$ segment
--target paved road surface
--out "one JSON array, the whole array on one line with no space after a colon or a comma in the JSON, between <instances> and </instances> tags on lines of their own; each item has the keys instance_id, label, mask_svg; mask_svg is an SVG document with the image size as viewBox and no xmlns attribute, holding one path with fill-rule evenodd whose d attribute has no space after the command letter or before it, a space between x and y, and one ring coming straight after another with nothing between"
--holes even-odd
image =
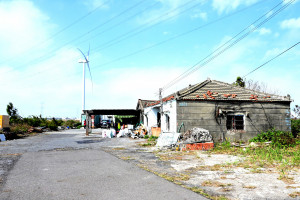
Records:
<instances>
[{"instance_id":1,"label":"paved road surface","mask_svg":"<svg viewBox=\"0 0 300 200\"><path fill-rule=\"evenodd\" d=\"M0 174L3 182L0 186L0 199L9 199L13 200L20 199L109 199L170 199L174 200L179 199L205 199L205 198L193 192L167 181L128 162L119 159L108 153L105 152L100 148L110 146L117 146L126 143L130 144L130 139L103 139L94 134L94 137L85 137L83 130L73 130L62 133L55 133L43 134L33 137L13 141L1 142L0 147L1 160L0 165Z\"/></svg>"}]
</instances>

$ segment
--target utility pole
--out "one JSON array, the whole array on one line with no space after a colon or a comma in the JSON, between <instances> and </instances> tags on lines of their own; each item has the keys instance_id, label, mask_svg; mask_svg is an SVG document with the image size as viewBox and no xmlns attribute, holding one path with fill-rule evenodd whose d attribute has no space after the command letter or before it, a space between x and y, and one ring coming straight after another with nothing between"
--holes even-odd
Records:
<instances>
[{"instance_id":1,"label":"utility pole","mask_svg":"<svg viewBox=\"0 0 300 200\"><path fill-rule=\"evenodd\" d=\"M162 88L159 88L159 94L160 108L160 120L159 124L160 122L160 128L161 126L162 119L163 113L163 108L162 93Z\"/></svg>"}]
</instances>

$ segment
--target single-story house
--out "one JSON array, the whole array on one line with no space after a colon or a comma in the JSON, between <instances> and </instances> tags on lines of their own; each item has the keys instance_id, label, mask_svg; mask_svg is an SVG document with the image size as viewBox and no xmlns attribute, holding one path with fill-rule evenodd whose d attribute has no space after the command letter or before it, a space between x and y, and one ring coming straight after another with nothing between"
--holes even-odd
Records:
<instances>
[{"instance_id":1,"label":"single-story house","mask_svg":"<svg viewBox=\"0 0 300 200\"><path fill-rule=\"evenodd\" d=\"M151 101L139 100L137 107L140 111L143 123L149 128L154 127L161 127L162 132L180 132L182 133L195 127L200 127L208 130L213 137L214 141L222 141L226 138L238 141L247 141L261 132L273 128L285 131L291 130L290 117L290 107L291 99L289 95L285 96L280 96L268 94L256 91L214 80L207 79L203 82L190 86L174 93L162 99L162 106L160 101ZM159 112L162 107L162 114Z\"/></svg>"}]
</instances>

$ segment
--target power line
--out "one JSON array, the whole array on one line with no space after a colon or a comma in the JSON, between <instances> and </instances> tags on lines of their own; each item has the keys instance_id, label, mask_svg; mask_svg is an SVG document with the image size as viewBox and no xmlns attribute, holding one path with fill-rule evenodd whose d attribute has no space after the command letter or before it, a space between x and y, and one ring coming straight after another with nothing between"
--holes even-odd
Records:
<instances>
[{"instance_id":1,"label":"power line","mask_svg":"<svg viewBox=\"0 0 300 200\"><path fill-rule=\"evenodd\" d=\"M86 18L93 13L103 6L107 4L110 0L108 0L98 6L94 9L81 17L77 19L68 25L64 27L52 35L48 38L43 41L39 42L35 44L31 47L29 48L32 49L46 43L47 42L63 32L73 26L81 21ZM2 62L1 63L1 64L5 63L10 60L16 58L10 58L6 60ZM30 53L27 53L24 55L28 54Z\"/></svg>"},{"instance_id":2,"label":"power line","mask_svg":"<svg viewBox=\"0 0 300 200\"><path fill-rule=\"evenodd\" d=\"M187 35L191 33L199 30L213 24L230 17L235 15L246 10L263 2L264 1L261 1L257 3L243 9L237 11L233 13L217 19L205 24L192 29L181 33L174 36L165 40L163 40L150 46L143 48L125 55L112 60L94 67L93 68L93 69L97 68L102 67L115 62L143 52L145 51L161 45L173 40L174 40L180 37ZM221 46L223 46L229 42L229 41L223 45Z\"/></svg>"},{"instance_id":3,"label":"power line","mask_svg":"<svg viewBox=\"0 0 300 200\"><path fill-rule=\"evenodd\" d=\"M128 20L133 18L149 9L155 6L160 2L158 1L157 1L153 4L152 4L139 12L132 15L119 22L118 23L111 26L105 30L102 31L87 39L77 44L81 44L88 41L88 40L93 39L98 36L99 36L111 30L124 23L125 22L129 21Z\"/></svg>"},{"instance_id":4,"label":"power line","mask_svg":"<svg viewBox=\"0 0 300 200\"><path fill-rule=\"evenodd\" d=\"M26 63L19 67L17 68L20 68L25 65L33 64L34 63L41 62L46 59L50 57L58 50L79 39L85 36L91 32L99 28L113 20L124 14L130 10L134 8L145 1L142 0L137 3L121 12L117 15L111 18L97 26L78 37L74 38L71 40L58 47L51 50L46 53L45 54L45 55L39 57ZM102 6L111 0L109 0L99 6L95 9L83 17L84 18L91 14L91 13L95 11ZM82 20L81 17L80 19L75 22L77 23ZM62 29L65 30L68 28L72 26L70 24L69 27ZM13 70L8 71L9 72ZM61 30L60 32L62 32ZM70 47L69 49L71 49ZM17 69L16 67L15 69Z\"/></svg>"},{"instance_id":5,"label":"power line","mask_svg":"<svg viewBox=\"0 0 300 200\"><path fill-rule=\"evenodd\" d=\"M187 34L195 31L205 27L209 25L213 24L224 19L235 15L236 14L241 12L254 6L263 2L264 1L262 1L240 10L228 15L215 20L206 24L200 26L188 31L184 32L173 37L155 44L145 48L139 50L131 53L124 56L122 56L113 60L95 67L93 67L93 69L105 66L106 65L107 65L120 60L128 57L142 52L149 49L154 48L154 47L165 43ZM38 72L33 75L38 75L43 72ZM49 70L45 70L43 71L47 71ZM33 77L31 76L30 76L31 78Z\"/></svg>"},{"instance_id":6,"label":"power line","mask_svg":"<svg viewBox=\"0 0 300 200\"><path fill-rule=\"evenodd\" d=\"M296 46L300 44L300 42L297 42L297 43L293 45L287 49L283 51L271 59L261 65L248 73L241 78L244 78L255 71L269 63L283 54L290 50Z\"/></svg>"},{"instance_id":7,"label":"power line","mask_svg":"<svg viewBox=\"0 0 300 200\"><path fill-rule=\"evenodd\" d=\"M105 43L100 44L99 47L94 49L95 50L102 50L112 46L121 42L136 35L156 26L174 17L174 16L171 15L170 17L164 18L166 16L177 10L181 9L186 6L190 4L194 0L191 0L181 6L175 8L166 13L163 14L151 20L148 24L153 24L147 26L147 24L143 26L133 29L129 31L124 34L120 35L109 41ZM179 15L197 6L200 3L198 3L180 12Z\"/></svg>"},{"instance_id":8,"label":"power line","mask_svg":"<svg viewBox=\"0 0 300 200\"><path fill-rule=\"evenodd\" d=\"M222 49L222 47L229 43L233 38L229 40L203 59L198 62L179 76L169 83L163 87L163 90L165 90L183 79L196 71L200 68L205 66L207 64L232 47L250 34L256 30L276 15L296 0L291 0L270 15L269 14L280 5L282 5L282 3L278 4L265 14L254 21L251 25L244 29L235 36L236 37L246 30L250 27L252 28L227 46ZM258 24L258 25L254 26L254 23L258 22L261 18L265 17L267 18ZM202 63L201 64L201 65L198 64Z\"/></svg>"},{"instance_id":9,"label":"power line","mask_svg":"<svg viewBox=\"0 0 300 200\"><path fill-rule=\"evenodd\" d=\"M120 35L123 37L137 30L139 31L131 35L129 35L129 37L133 37L133 36L138 34L146 30L151 28L156 25L173 17L174 16L172 16L163 20L158 23L154 24L143 29L144 26L137 28L134 29L128 32L123 35ZM175 11L182 8L182 7L186 6L192 2L194 1L192 0L189 1L181 6L175 8L170 11L159 16L150 21L149 23L152 23L156 21L161 19L162 17L166 16ZM36 62L43 62L41 61L47 59L45 58L52 56L48 54L46 55L41 57L35 60L25 64L23 65L28 65L33 63ZM187 11L191 9L197 5L199 4L197 4L193 6L188 8L189 9L184 10L178 14L182 14L182 13ZM123 40L129 38L128 37L121 39L121 40L114 43L115 44ZM53 51L53 53L59 49L62 47L59 47ZM70 41L62 45L64 46L70 43ZM110 42L115 40L118 38L114 38L116 39L110 41ZM131 8L135 7L136 6L132 6ZM93 49L94 51L97 49ZM150 6L151 7L154 5ZM91 55L93 54L92 52ZM35 73L38 74L40 73ZM139 3L141 3L140 1ZM135 5L137 5L136 3ZM124 13L123 11L122 13ZM142 30L138 30L140 29ZM127 10L128 12L128 9Z\"/></svg>"}]
</instances>

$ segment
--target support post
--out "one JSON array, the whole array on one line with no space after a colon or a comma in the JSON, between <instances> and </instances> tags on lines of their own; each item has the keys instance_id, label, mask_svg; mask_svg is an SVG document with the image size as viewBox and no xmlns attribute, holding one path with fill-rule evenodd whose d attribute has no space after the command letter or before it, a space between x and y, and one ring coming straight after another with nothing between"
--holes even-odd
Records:
<instances>
[{"instance_id":1,"label":"support post","mask_svg":"<svg viewBox=\"0 0 300 200\"><path fill-rule=\"evenodd\" d=\"M86 113L86 136L89 136L89 130L90 121L89 117L90 119L89 114L86 110L85 115Z\"/></svg>"},{"instance_id":2,"label":"support post","mask_svg":"<svg viewBox=\"0 0 300 200\"><path fill-rule=\"evenodd\" d=\"M162 123L163 111L163 107L162 92L162 88L159 88L159 94L160 108L160 127L162 127Z\"/></svg>"}]
</instances>

